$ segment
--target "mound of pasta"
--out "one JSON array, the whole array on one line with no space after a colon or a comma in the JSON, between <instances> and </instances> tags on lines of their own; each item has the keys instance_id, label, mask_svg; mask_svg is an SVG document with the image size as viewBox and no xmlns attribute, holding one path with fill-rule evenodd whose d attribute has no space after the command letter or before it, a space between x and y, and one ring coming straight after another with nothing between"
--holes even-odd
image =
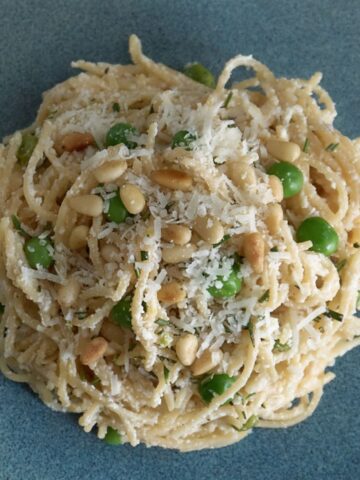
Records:
<instances>
[{"instance_id":1,"label":"mound of pasta","mask_svg":"<svg viewBox=\"0 0 360 480\"><path fill-rule=\"evenodd\" d=\"M360 278L360 143L344 137L332 125L336 112L332 100L319 85L321 74L317 73L307 80L276 78L269 69L249 56L237 56L226 64L217 81L207 69L198 63L187 65L183 74L144 57L138 37L130 36L131 66L79 61L72 65L83 72L46 92L34 125L5 139L0 148L0 302L0 367L4 375L15 381L28 383L50 409L79 413L79 423L87 433L96 427L98 437L111 444L128 443L179 449L185 451L224 446L241 440L255 427L287 427L303 420L315 410L325 386L335 375L326 369L340 356L360 343L360 320L356 316ZM254 77L225 88L234 68L252 68Z\"/></svg>"}]
</instances>

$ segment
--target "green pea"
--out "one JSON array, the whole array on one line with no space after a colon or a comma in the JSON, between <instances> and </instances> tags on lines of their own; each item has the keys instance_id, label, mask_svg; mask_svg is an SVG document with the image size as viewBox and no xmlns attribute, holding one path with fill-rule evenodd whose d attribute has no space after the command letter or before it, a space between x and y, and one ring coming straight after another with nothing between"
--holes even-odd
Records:
<instances>
[{"instance_id":1,"label":"green pea","mask_svg":"<svg viewBox=\"0 0 360 480\"><path fill-rule=\"evenodd\" d=\"M107 432L104 439L107 444L116 446L122 444L122 440L121 436L118 431L112 428L113 427L108 427Z\"/></svg>"},{"instance_id":2,"label":"green pea","mask_svg":"<svg viewBox=\"0 0 360 480\"><path fill-rule=\"evenodd\" d=\"M337 233L331 225L321 217L311 217L303 221L296 232L296 238L297 242L313 241L311 250L321 253L327 256L329 256L337 250L339 243L339 238Z\"/></svg>"},{"instance_id":3,"label":"green pea","mask_svg":"<svg viewBox=\"0 0 360 480\"><path fill-rule=\"evenodd\" d=\"M201 397L206 404L209 404L215 395L220 395L224 393L235 381L237 377L231 377L226 374L215 374L209 376L202 380L199 386L199 392Z\"/></svg>"},{"instance_id":4,"label":"green pea","mask_svg":"<svg viewBox=\"0 0 360 480\"><path fill-rule=\"evenodd\" d=\"M22 166L26 166L37 144L38 140L38 139L34 134L30 133L24 133L22 136L22 141L17 151L16 155L19 162Z\"/></svg>"},{"instance_id":5,"label":"green pea","mask_svg":"<svg viewBox=\"0 0 360 480\"><path fill-rule=\"evenodd\" d=\"M127 210L120 197L119 192L117 192L116 196L113 197L109 199L109 205L108 209L106 213L106 216L109 221L114 222L118 224L123 223L129 215L129 213Z\"/></svg>"},{"instance_id":6,"label":"green pea","mask_svg":"<svg viewBox=\"0 0 360 480\"><path fill-rule=\"evenodd\" d=\"M52 252L53 247L49 239L45 238L34 237L26 241L24 245L24 252L27 260L30 266L34 269L39 267L48 268L54 263Z\"/></svg>"},{"instance_id":7,"label":"green pea","mask_svg":"<svg viewBox=\"0 0 360 480\"><path fill-rule=\"evenodd\" d=\"M268 174L277 176L280 180L283 186L284 198L289 198L299 193L303 187L304 179L303 175L300 169L294 165L288 162L282 161L273 164L267 171Z\"/></svg>"},{"instance_id":8,"label":"green pea","mask_svg":"<svg viewBox=\"0 0 360 480\"><path fill-rule=\"evenodd\" d=\"M185 75L189 77L195 81L203 84L211 88L215 88L215 79L212 73L205 67L199 63L194 63L187 65L184 69Z\"/></svg>"},{"instance_id":9,"label":"green pea","mask_svg":"<svg viewBox=\"0 0 360 480\"><path fill-rule=\"evenodd\" d=\"M131 329L132 327L131 321L132 317L131 312L132 296L129 295L120 300L112 309L110 313L110 318L113 322L122 327Z\"/></svg>"},{"instance_id":10,"label":"green pea","mask_svg":"<svg viewBox=\"0 0 360 480\"><path fill-rule=\"evenodd\" d=\"M185 130L179 130L174 136L172 140L172 144L171 145L172 149L179 147L183 148L188 151L192 150L192 143L197 139L196 135L190 133L189 131Z\"/></svg>"},{"instance_id":11,"label":"green pea","mask_svg":"<svg viewBox=\"0 0 360 480\"><path fill-rule=\"evenodd\" d=\"M126 145L129 149L133 149L137 146L137 142L130 140L132 136L138 135L138 131L131 124L125 123L117 123L111 127L107 133L106 137L105 142L106 147L113 146L118 144L122 144Z\"/></svg>"},{"instance_id":12,"label":"green pea","mask_svg":"<svg viewBox=\"0 0 360 480\"><path fill-rule=\"evenodd\" d=\"M208 288L208 292L215 298L229 298L234 296L241 290L242 284L242 279L241 275L239 271L239 267L235 264L230 274L225 280L223 276L218 276L213 285ZM222 286L218 287L216 284L217 282L221 282Z\"/></svg>"}]
</instances>

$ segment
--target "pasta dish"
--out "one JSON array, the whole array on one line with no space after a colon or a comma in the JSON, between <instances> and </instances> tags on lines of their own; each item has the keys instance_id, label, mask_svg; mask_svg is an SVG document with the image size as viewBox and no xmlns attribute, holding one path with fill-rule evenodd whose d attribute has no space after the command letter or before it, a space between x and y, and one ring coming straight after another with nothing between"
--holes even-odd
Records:
<instances>
[{"instance_id":1,"label":"pasta dish","mask_svg":"<svg viewBox=\"0 0 360 480\"><path fill-rule=\"evenodd\" d=\"M360 344L360 321L356 314L360 284L360 141L347 138L332 126L336 113L331 97L320 87L321 73L315 73L309 80L277 78L268 68L250 56L238 55L227 63L216 81L208 69L197 63L187 65L183 73L154 62L143 54L138 37L130 36L131 66L77 61L72 66L83 71L46 92L33 125L4 139L0 149L0 370L11 380L27 383L51 409L79 414L79 423L87 433L93 430L110 444L137 443L187 451L226 446L242 439L255 427L274 428L292 426L312 414L333 374L328 368L341 355ZM253 78L228 85L233 70L241 66L252 70Z\"/></svg>"}]
</instances>

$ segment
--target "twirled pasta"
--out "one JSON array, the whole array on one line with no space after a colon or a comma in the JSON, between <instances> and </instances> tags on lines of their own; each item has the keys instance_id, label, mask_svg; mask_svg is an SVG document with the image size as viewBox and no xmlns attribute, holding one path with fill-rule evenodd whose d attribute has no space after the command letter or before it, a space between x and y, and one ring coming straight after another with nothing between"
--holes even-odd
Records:
<instances>
[{"instance_id":1,"label":"twirled pasta","mask_svg":"<svg viewBox=\"0 0 360 480\"><path fill-rule=\"evenodd\" d=\"M325 370L338 357L359 344L360 322L355 316L360 280L360 175L359 142L349 140L331 126L336 113L331 97L320 87L320 73L307 80L276 78L269 69L251 57L238 56L226 63L214 90L144 56L137 36L130 37L130 51L134 65L123 66L79 61L72 65L84 71L46 92L35 122L27 131L9 136L0 147L0 282L0 301L6 306L0 321L0 369L11 380L28 383L49 408L81 414L79 424L88 432L97 425L99 438L104 438L109 427L121 433L122 440L135 445L140 442L186 451L228 445L245 437L253 427L287 427L303 420L313 412L320 399L324 385L335 376ZM295 155L291 162L301 170L305 184L298 195L282 200L281 182L265 173L276 157L269 144L276 139L286 143ZM296 242L296 231L304 218L320 216L335 228L340 244L331 257L311 250L312 241ZM210 391L211 401L206 402L198 385L202 377L198 374L226 374L232 380L223 391ZM209 292L222 287L219 275L229 279L236 252L242 279L232 278L236 289L231 299L215 297ZM49 268L29 265L29 256L35 252L25 244L32 237L48 243ZM109 209L119 187L129 211L124 222L113 221ZM38 141L27 162L19 162L19 152L26 132L34 133ZM256 76L226 89L232 71L238 67L252 68ZM117 324L113 306L129 297L131 322ZM110 143L105 140L110 127L121 122L130 141ZM174 144L174 135L185 130L185 143ZM128 187L129 199L121 188L129 184L138 188ZM133 204L137 213L129 215Z\"/></svg>"}]
</instances>

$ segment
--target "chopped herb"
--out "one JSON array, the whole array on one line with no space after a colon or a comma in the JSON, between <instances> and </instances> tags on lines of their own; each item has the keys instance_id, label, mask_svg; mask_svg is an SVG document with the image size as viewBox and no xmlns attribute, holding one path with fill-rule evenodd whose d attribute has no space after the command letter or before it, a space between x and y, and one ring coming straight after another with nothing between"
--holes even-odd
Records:
<instances>
[{"instance_id":1,"label":"chopped herb","mask_svg":"<svg viewBox=\"0 0 360 480\"><path fill-rule=\"evenodd\" d=\"M2 315L4 313L5 309L5 305L4 305L0 303L0 315Z\"/></svg>"},{"instance_id":2,"label":"chopped herb","mask_svg":"<svg viewBox=\"0 0 360 480\"><path fill-rule=\"evenodd\" d=\"M104 439L107 444L115 446L122 444L122 439L120 434L118 431L111 427L108 427L107 432Z\"/></svg>"},{"instance_id":3,"label":"chopped herb","mask_svg":"<svg viewBox=\"0 0 360 480\"><path fill-rule=\"evenodd\" d=\"M18 218L14 215L12 215L12 222L14 227L20 235L21 235L26 238L29 238L29 236L22 227L20 222Z\"/></svg>"},{"instance_id":4,"label":"chopped herb","mask_svg":"<svg viewBox=\"0 0 360 480\"><path fill-rule=\"evenodd\" d=\"M274 246L276 247L272 247L270 250L270 252L278 252L278 247Z\"/></svg>"},{"instance_id":5,"label":"chopped herb","mask_svg":"<svg viewBox=\"0 0 360 480\"><path fill-rule=\"evenodd\" d=\"M79 311L75 312L75 314L79 320L81 320L85 319L87 315L86 311Z\"/></svg>"},{"instance_id":6,"label":"chopped herb","mask_svg":"<svg viewBox=\"0 0 360 480\"><path fill-rule=\"evenodd\" d=\"M230 235L226 234L223 237L218 243L214 244L213 243L213 247L216 247L220 245L230 239Z\"/></svg>"},{"instance_id":7,"label":"chopped herb","mask_svg":"<svg viewBox=\"0 0 360 480\"><path fill-rule=\"evenodd\" d=\"M256 395L256 392L252 392L254 393L251 393L245 396L242 396L242 397L241 401L244 406L245 404L252 396Z\"/></svg>"},{"instance_id":8,"label":"chopped herb","mask_svg":"<svg viewBox=\"0 0 360 480\"><path fill-rule=\"evenodd\" d=\"M147 251L142 251L140 252L141 260L142 261L147 261L149 259L149 255Z\"/></svg>"},{"instance_id":9,"label":"chopped herb","mask_svg":"<svg viewBox=\"0 0 360 480\"><path fill-rule=\"evenodd\" d=\"M339 145L339 143L331 143L326 147L326 151L328 151L332 152L336 150Z\"/></svg>"},{"instance_id":10,"label":"chopped herb","mask_svg":"<svg viewBox=\"0 0 360 480\"><path fill-rule=\"evenodd\" d=\"M284 344L279 341L279 339L276 339L274 344L273 351L276 352L286 352L290 350L291 348L291 347L288 343L284 343Z\"/></svg>"},{"instance_id":11,"label":"chopped herb","mask_svg":"<svg viewBox=\"0 0 360 480\"><path fill-rule=\"evenodd\" d=\"M91 382L91 384L95 386L100 383L100 378L96 376L94 376L94 378Z\"/></svg>"},{"instance_id":12,"label":"chopped herb","mask_svg":"<svg viewBox=\"0 0 360 480\"><path fill-rule=\"evenodd\" d=\"M303 146L303 151L304 153L308 153L309 149L310 143L308 138L306 138Z\"/></svg>"},{"instance_id":13,"label":"chopped herb","mask_svg":"<svg viewBox=\"0 0 360 480\"><path fill-rule=\"evenodd\" d=\"M223 108L227 108L232 98L233 94L233 93L234 92L230 91L226 98L226 99L223 105Z\"/></svg>"},{"instance_id":14,"label":"chopped herb","mask_svg":"<svg viewBox=\"0 0 360 480\"><path fill-rule=\"evenodd\" d=\"M258 420L258 416L254 415L251 415L248 420L244 423L240 430L241 431L246 431L254 427L257 423L259 419Z\"/></svg>"},{"instance_id":15,"label":"chopped herb","mask_svg":"<svg viewBox=\"0 0 360 480\"><path fill-rule=\"evenodd\" d=\"M258 299L259 303L262 303L268 301L270 297L270 291L268 290L266 290L263 295Z\"/></svg>"},{"instance_id":16,"label":"chopped herb","mask_svg":"<svg viewBox=\"0 0 360 480\"><path fill-rule=\"evenodd\" d=\"M340 321L340 323L343 319L343 314L340 313L329 309L327 309L325 313L324 311L324 315L337 321Z\"/></svg>"},{"instance_id":17,"label":"chopped herb","mask_svg":"<svg viewBox=\"0 0 360 480\"><path fill-rule=\"evenodd\" d=\"M340 261L336 264L337 271L340 272L341 270L345 265L347 261L348 260L344 259Z\"/></svg>"},{"instance_id":18,"label":"chopped herb","mask_svg":"<svg viewBox=\"0 0 360 480\"><path fill-rule=\"evenodd\" d=\"M138 279L140 275L140 273L139 269L138 269L134 267L135 274Z\"/></svg>"},{"instance_id":19,"label":"chopped herb","mask_svg":"<svg viewBox=\"0 0 360 480\"><path fill-rule=\"evenodd\" d=\"M160 319L155 320L155 323L160 326L166 326L170 324L171 323L167 320L159 318Z\"/></svg>"},{"instance_id":20,"label":"chopped herb","mask_svg":"<svg viewBox=\"0 0 360 480\"><path fill-rule=\"evenodd\" d=\"M254 333L254 327L252 319L250 319L246 327L244 328L248 330L252 345L255 346Z\"/></svg>"},{"instance_id":21,"label":"chopped herb","mask_svg":"<svg viewBox=\"0 0 360 480\"><path fill-rule=\"evenodd\" d=\"M354 246L353 244L354 248L360 248L360 243L356 242L355 244L354 242Z\"/></svg>"},{"instance_id":22,"label":"chopped herb","mask_svg":"<svg viewBox=\"0 0 360 480\"><path fill-rule=\"evenodd\" d=\"M114 102L112 106L112 110L115 112L120 112L120 106L118 102Z\"/></svg>"},{"instance_id":23,"label":"chopped herb","mask_svg":"<svg viewBox=\"0 0 360 480\"><path fill-rule=\"evenodd\" d=\"M165 365L163 371L164 375L164 379L166 383L168 382L169 374L169 370Z\"/></svg>"},{"instance_id":24,"label":"chopped herb","mask_svg":"<svg viewBox=\"0 0 360 480\"><path fill-rule=\"evenodd\" d=\"M234 123L232 124L230 124L226 127L229 128L235 128L238 126Z\"/></svg>"}]
</instances>

